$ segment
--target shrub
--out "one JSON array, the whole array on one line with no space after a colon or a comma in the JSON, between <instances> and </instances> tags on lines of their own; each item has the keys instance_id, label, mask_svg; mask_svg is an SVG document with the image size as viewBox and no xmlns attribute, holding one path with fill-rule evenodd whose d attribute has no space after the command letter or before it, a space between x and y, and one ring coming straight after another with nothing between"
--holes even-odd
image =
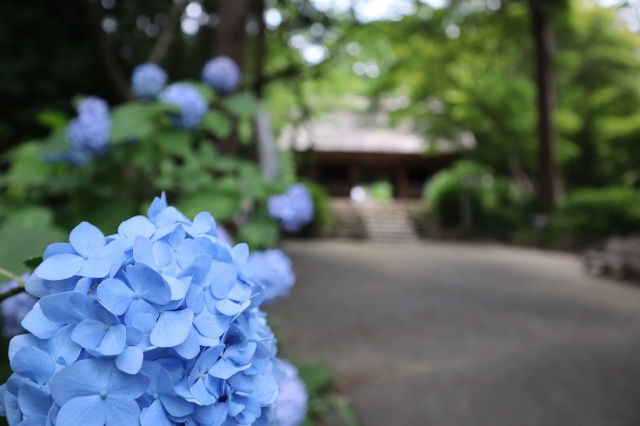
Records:
<instances>
[{"instance_id":1,"label":"shrub","mask_svg":"<svg viewBox=\"0 0 640 426\"><path fill-rule=\"evenodd\" d=\"M640 232L640 191L632 188L622 187L606 187L604 188L590 188L578 189L572 192L561 202L556 211L551 217L550 230L555 238L570 238L575 245L583 245L600 240L612 235L625 235Z\"/></svg>"},{"instance_id":2,"label":"shrub","mask_svg":"<svg viewBox=\"0 0 640 426\"><path fill-rule=\"evenodd\" d=\"M468 161L462 161L457 163L451 168L440 171L428 182L424 189L424 196L428 202L440 225L447 227L461 227L464 223L463 204L467 202L472 215L473 223L481 223L485 212L485 186L491 183L492 178L487 167Z\"/></svg>"}]
</instances>

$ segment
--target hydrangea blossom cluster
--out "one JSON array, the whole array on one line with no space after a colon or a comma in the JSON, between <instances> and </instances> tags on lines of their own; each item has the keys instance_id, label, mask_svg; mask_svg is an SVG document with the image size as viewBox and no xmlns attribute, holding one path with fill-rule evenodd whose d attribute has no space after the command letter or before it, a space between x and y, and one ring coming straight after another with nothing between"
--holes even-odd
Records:
<instances>
[{"instance_id":1,"label":"hydrangea blossom cluster","mask_svg":"<svg viewBox=\"0 0 640 426\"><path fill-rule=\"evenodd\" d=\"M37 301L37 299L27 293L23 292L3 300L0 304L0 309L2 313L3 326L2 331L3 335L7 337L12 337L27 332L21 325L21 321L31 310ZM6 292L19 287L19 284L15 281L11 281L0 286L0 295ZM21 278L26 281L29 274L25 274Z\"/></svg>"},{"instance_id":2,"label":"hydrangea blossom cluster","mask_svg":"<svg viewBox=\"0 0 640 426\"><path fill-rule=\"evenodd\" d=\"M150 100L155 99L164 88L167 81L167 74L161 67L153 63L145 63L136 67L133 72L131 82L131 87L135 96L142 99Z\"/></svg>"},{"instance_id":3,"label":"hydrangea blossom cluster","mask_svg":"<svg viewBox=\"0 0 640 426\"><path fill-rule=\"evenodd\" d=\"M285 193L271 197L268 202L268 210L270 215L279 222L281 226L285 231L293 233L297 232L307 224L311 222L314 216L314 205L313 200L309 192L305 186L301 184L294 184Z\"/></svg>"},{"instance_id":4,"label":"hydrangea blossom cluster","mask_svg":"<svg viewBox=\"0 0 640 426\"><path fill-rule=\"evenodd\" d=\"M265 303L271 303L278 299L287 296L296 281L295 275L292 269L292 264L290 259L281 249L272 249L264 251L257 251L252 253L249 259L249 264L253 270L252 277L265 288Z\"/></svg>"},{"instance_id":5,"label":"hydrangea blossom cluster","mask_svg":"<svg viewBox=\"0 0 640 426\"><path fill-rule=\"evenodd\" d=\"M201 75L202 80L217 91L224 94L233 92L237 89L241 81L241 71L237 64L230 58L226 56L219 56L205 63Z\"/></svg>"},{"instance_id":6,"label":"hydrangea blossom cluster","mask_svg":"<svg viewBox=\"0 0 640 426\"><path fill-rule=\"evenodd\" d=\"M283 361L284 369L286 375L280 385L280 391L277 400L276 416L280 426L296 426L300 425L306 416L308 405L308 393L305 385L299 377L297 368L291 363Z\"/></svg>"},{"instance_id":7,"label":"hydrangea blossom cluster","mask_svg":"<svg viewBox=\"0 0 640 426\"><path fill-rule=\"evenodd\" d=\"M207 213L200 213L191 222L175 208L168 206L163 196L154 200L145 216L135 216L120 224L117 234L106 237L94 226L84 222L70 232L69 243L54 243L45 250L42 262L27 281L26 290L40 299L21 323L29 333L14 337L10 342L9 355L13 375L0 389L0 414L5 415L10 425L97 426L106 425L192 425L199 426L266 425L274 421L274 405L278 392L278 383L284 376L281 363L276 357L275 339L259 306L263 297L262 287L248 277L248 246L242 243L232 248L219 240L214 219Z\"/></svg>"},{"instance_id":8,"label":"hydrangea blossom cluster","mask_svg":"<svg viewBox=\"0 0 640 426\"><path fill-rule=\"evenodd\" d=\"M178 82L170 85L163 91L159 94L159 99L163 102L177 107L179 111L172 114L172 121L174 126L184 130L192 130L196 128L208 110L208 106L207 102L193 85L186 83Z\"/></svg>"},{"instance_id":9,"label":"hydrangea blossom cluster","mask_svg":"<svg viewBox=\"0 0 640 426\"><path fill-rule=\"evenodd\" d=\"M83 100L78 107L78 115L69 124L67 128L67 136L73 148L81 153L100 153L104 152L108 145L111 126L111 122L107 102L98 97L92 96Z\"/></svg>"}]
</instances>

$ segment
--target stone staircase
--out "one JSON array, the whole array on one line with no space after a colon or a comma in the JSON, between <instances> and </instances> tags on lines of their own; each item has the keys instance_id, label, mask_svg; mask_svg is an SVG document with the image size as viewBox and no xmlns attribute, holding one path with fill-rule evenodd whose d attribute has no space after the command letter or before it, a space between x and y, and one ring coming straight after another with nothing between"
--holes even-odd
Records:
<instances>
[{"instance_id":1,"label":"stone staircase","mask_svg":"<svg viewBox=\"0 0 640 426\"><path fill-rule=\"evenodd\" d=\"M345 238L366 238L377 241L397 242L415 240L417 237L412 223L409 217L409 203L401 201L378 202L372 201L366 201L359 203L352 203L350 199L332 199L332 209L335 219L334 236Z\"/></svg>"}]
</instances>

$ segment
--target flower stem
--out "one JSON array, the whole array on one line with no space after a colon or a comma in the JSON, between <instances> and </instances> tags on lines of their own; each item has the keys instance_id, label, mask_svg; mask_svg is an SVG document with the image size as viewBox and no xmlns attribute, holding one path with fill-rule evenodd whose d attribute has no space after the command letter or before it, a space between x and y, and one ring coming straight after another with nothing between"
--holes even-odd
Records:
<instances>
[{"instance_id":1,"label":"flower stem","mask_svg":"<svg viewBox=\"0 0 640 426\"><path fill-rule=\"evenodd\" d=\"M20 288L24 289L25 285L25 283L21 277L1 267L0 268L0 275L3 275L18 283L20 287Z\"/></svg>"},{"instance_id":2,"label":"flower stem","mask_svg":"<svg viewBox=\"0 0 640 426\"><path fill-rule=\"evenodd\" d=\"M1 267L0 268L0 275L3 275L18 283L18 287L12 289L0 294L0 302L1 302L13 296L25 291L25 283L23 279L19 276Z\"/></svg>"},{"instance_id":3,"label":"flower stem","mask_svg":"<svg viewBox=\"0 0 640 426\"><path fill-rule=\"evenodd\" d=\"M11 297L19 294L25 291L25 289L22 285L18 287L14 288L4 293L0 294L0 302L1 302Z\"/></svg>"}]
</instances>

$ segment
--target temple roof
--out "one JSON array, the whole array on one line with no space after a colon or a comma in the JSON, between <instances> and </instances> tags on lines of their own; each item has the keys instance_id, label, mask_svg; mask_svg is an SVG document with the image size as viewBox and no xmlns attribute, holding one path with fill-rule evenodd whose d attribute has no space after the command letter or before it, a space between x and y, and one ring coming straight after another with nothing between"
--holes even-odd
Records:
<instances>
[{"instance_id":1,"label":"temple roof","mask_svg":"<svg viewBox=\"0 0 640 426\"><path fill-rule=\"evenodd\" d=\"M406 129L382 127L374 121L353 112L338 112L323 116L319 119L308 121L296 127L287 125L282 131L278 140L278 145L282 148L298 151L311 150L325 152L386 153L399 154L422 154L429 151L437 153L448 153L473 149L476 143L474 136L469 132L460 132L455 139L437 138L431 139L412 133Z\"/></svg>"}]
</instances>

